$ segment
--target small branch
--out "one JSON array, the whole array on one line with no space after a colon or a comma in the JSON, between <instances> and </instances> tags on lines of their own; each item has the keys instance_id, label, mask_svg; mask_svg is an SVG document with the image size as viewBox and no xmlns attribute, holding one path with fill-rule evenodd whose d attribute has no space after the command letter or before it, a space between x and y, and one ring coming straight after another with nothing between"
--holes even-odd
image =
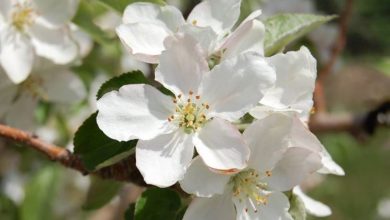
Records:
<instances>
[{"instance_id":1,"label":"small branch","mask_svg":"<svg viewBox=\"0 0 390 220\"><path fill-rule=\"evenodd\" d=\"M325 113L318 113L314 116L313 116L309 122L309 127L312 132L317 134L321 133L340 132L349 132L354 133L361 129L362 123L362 117L357 116L353 116L349 114L339 115L332 115Z\"/></svg>"},{"instance_id":2,"label":"small branch","mask_svg":"<svg viewBox=\"0 0 390 220\"><path fill-rule=\"evenodd\" d=\"M98 176L104 179L111 179L119 181L130 182L143 186L146 186L146 183L144 182L142 177L135 165L135 159L134 155L131 156L111 166L105 167L94 172L90 172L86 169L81 160L79 156L72 153L68 150L62 147L47 143L39 139L39 138L24 131L14 128L0 124L0 137L20 143L22 143L40 152L45 155L51 160L56 161L60 163L64 166L78 171L84 175L88 175L90 174Z\"/></svg>"},{"instance_id":3,"label":"small branch","mask_svg":"<svg viewBox=\"0 0 390 220\"><path fill-rule=\"evenodd\" d=\"M337 60L341 54L345 46L347 38L348 26L350 18L352 13L353 5L353 0L346 0L345 6L340 16L339 29L339 34L334 44L331 57L321 70L318 75L314 96L315 104L316 111L320 113L327 111L324 90L323 86L325 79L331 72Z\"/></svg>"}]
</instances>

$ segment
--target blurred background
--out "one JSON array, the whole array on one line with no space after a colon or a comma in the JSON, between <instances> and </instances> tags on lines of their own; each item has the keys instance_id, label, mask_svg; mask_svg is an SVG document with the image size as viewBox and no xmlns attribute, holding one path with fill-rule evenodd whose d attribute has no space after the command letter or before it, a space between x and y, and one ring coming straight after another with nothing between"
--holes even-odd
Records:
<instances>
[{"instance_id":1,"label":"blurred background","mask_svg":"<svg viewBox=\"0 0 390 220\"><path fill-rule=\"evenodd\" d=\"M262 9L263 13L261 19L280 13L337 14L338 18L322 26L289 46L286 50L298 49L302 44L308 46L318 61L318 71L325 75L321 78L319 96L323 98L317 110L331 116L352 117L359 122L346 129L314 130L335 161L344 168L347 176L315 176L302 187L311 197L328 205L332 209L333 215L323 218L309 216L310 219L349 220L383 220L390 219L390 128L379 124L389 124L390 76L390 1L383 0L243 0L241 17L245 18L252 10ZM83 177L80 173L62 167L31 149L0 139L0 220L14 219L29 220L55 219L62 220L82 219L97 220L121 219L130 202L143 190L130 184L116 183ZM94 96L101 83L115 75L137 69L151 75L151 67L133 60L127 54L116 37L114 29L120 23L121 15L93 0L82 0L74 21L77 24L88 22L98 29L88 32L96 35L87 37L86 57L78 63L70 67L72 71L83 83L82 87L86 92L79 102L65 107L58 107L49 102L39 101L34 113L29 120L34 124L33 131L40 137L46 140L72 149L72 140L74 133L81 124L94 110ZM187 15L198 1L180 0L167 0L167 3L175 5ZM375 114L380 106L387 110L387 114ZM97 192L101 195L91 199L90 195ZM376 117L368 120L366 116L370 113ZM21 108L22 114L30 109ZM99 185L92 187L96 181L100 181Z\"/></svg>"}]
</instances>

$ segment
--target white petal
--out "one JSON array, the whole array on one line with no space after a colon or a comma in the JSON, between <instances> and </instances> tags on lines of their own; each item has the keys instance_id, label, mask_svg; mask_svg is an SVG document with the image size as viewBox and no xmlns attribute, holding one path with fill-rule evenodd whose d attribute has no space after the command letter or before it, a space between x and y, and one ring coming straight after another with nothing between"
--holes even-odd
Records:
<instances>
[{"instance_id":1,"label":"white petal","mask_svg":"<svg viewBox=\"0 0 390 220\"><path fill-rule=\"evenodd\" d=\"M341 175L345 175L344 170L337 164L333 160L331 156L326 149L317 138L314 134L309 131L309 130L301 120L296 117L292 117L291 124L292 122L291 136L291 146L296 146L304 148L312 151L317 153L321 156L322 160L323 168L318 171L319 173L330 174Z\"/></svg>"},{"instance_id":2,"label":"white petal","mask_svg":"<svg viewBox=\"0 0 390 220\"><path fill-rule=\"evenodd\" d=\"M223 55L223 59L235 56L241 53L248 52L256 52L262 55L264 54L264 48L263 48L265 33L265 28L262 22L255 20L260 14L260 11L255 11L231 34L227 37L225 41L219 50L224 51Z\"/></svg>"},{"instance_id":3,"label":"white petal","mask_svg":"<svg viewBox=\"0 0 390 220\"><path fill-rule=\"evenodd\" d=\"M0 110L0 118L2 118L3 114L8 111L13 101L17 94L17 87L12 81L8 79L8 77L0 67L0 103L1 101Z\"/></svg>"},{"instance_id":4,"label":"white petal","mask_svg":"<svg viewBox=\"0 0 390 220\"><path fill-rule=\"evenodd\" d=\"M0 3L0 23L2 22L6 22L8 20L11 10L12 3L11 0L1 0Z\"/></svg>"},{"instance_id":5,"label":"white petal","mask_svg":"<svg viewBox=\"0 0 390 220\"><path fill-rule=\"evenodd\" d=\"M77 10L79 2L79 0L63 0L59 1L45 0L35 0L33 1L38 11L38 13L45 22L46 23L52 26L58 27L70 21L75 14Z\"/></svg>"},{"instance_id":6,"label":"white petal","mask_svg":"<svg viewBox=\"0 0 390 220\"><path fill-rule=\"evenodd\" d=\"M89 35L77 26L73 24L71 26L71 33L72 37L75 41L77 43L79 50L80 57L83 58L89 54L93 47L93 41Z\"/></svg>"},{"instance_id":7,"label":"white petal","mask_svg":"<svg viewBox=\"0 0 390 220\"><path fill-rule=\"evenodd\" d=\"M268 198L268 203L265 205L259 204L261 205L256 205L257 213L249 202L249 200L244 200L243 199L241 203L237 198L233 200L235 204L237 212L237 220L293 220L291 216L288 212L290 205L287 197L282 193L276 192L272 192Z\"/></svg>"},{"instance_id":8,"label":"white petal","mask_svg":"<svg viewBox=\"0 0 390 220\"><path fill-rule=\"evenodd\" d=\"M193 157L194 149L192 142L192 136L185 134L183 131L179 130L170 134L162 135L150 140L139 140L136 149L136 165L143 176L146 183L162 187L167 187L176 183L177 181L182 179L185 172Z\"/></svg>"},{"instance_id":9,"label":"white petal","mask_svg":"<svg viewBox=\"0 0 390 220\"><path fill-rule=\"evenodd\" d=\"M315 200L308 196L303 192L299 186L298 186L293 189L293 193L297 195L302 201L303 202L307 212L312 215L318 217L326 217L331 215L332 213L331 209L326 205L320 202Z\"/></svg>"},{"instance_id":10,"label":"white petal","mask_svg":"<svg viewBox=\"0 0 390 220\"><path fill-rule=\"evenodd\" d=\"M178 9L174 7L169 5L161 7L155 4L143 2L138 2L129 5L125 10L123 16L123 20L122 18L124 24L149 22L156 23L160 25L163 25L170 29L171 31L176 32L179 27L185 23L185 21L181 13Z\"/></svg>"},{"instance_id":11,"label":"white petal","mask_svg":"<svg viewBox=\"0 0 390 220\"><path fill-rule=\"evenodd\" d=\"M212 197L213 198L195 198L189 206L182 220L235 220L235 212L234 205L232 201L231 194L226 192L225 194Z\"/></svg>"},{"instance_id":12,"label":"white petal","mask_svg":"<svg viewBox=\"0 0 390 220\"><path fill-rule=\"evenodd\" d=\"M230 179L230 176L226 175L219 174L211 171L209 169L204 163L200 157L196 157L192 162L184 176L183 180L180 181L180 185L182 189L186 192L190 194L194 194L199 197L210 197L216 194L223 194L225 187Z\"/></svg>"},{"instance_id":13,"label":"white petal","mask_svg":"<svg viewBox=\"0 0 390 220\"><path fill-rule=\"evenodd\" d=\"M215 118L206 123L194 137L194 143L197 151L207 166L219 170L239 170L246 167L249 156L249 148L245 143L239 131L230 123L222 119Z\"/></svg>"},{"instance_id":14,"label":"white petal","mask_svg":"<svg viewBox=\"0 0 390 220\"><path fill-rule=\"evenodd\" d=\"M258 119L262 119L269 116L273 114L283 114L287 116L291 117L296 114L299 110L289 109L288 110L282 109L278 109L267 106L260 105L253 108L248 112L255 118Z\"/></svg>"},{"instance_id":15,"label":"white petal","mask_svg":"<svg viewBox=\"0 0 390 220\"><path fill-rule=\"evenodd\" d=\"M203 27L211 26L218 35L222 36L228 32L229 32L239 18L240 10L241 0L205 0L199 4L193 9L188 18L186 22L194 24Z\"/></svg>"},{"instance_id":16,"label":"white petal","mask_svg":"<svg viewBox=\"0 0 390 220\"><path fill-rule=\"evenodd\" d=\"M210 27L202 27L196 26L189 24L187 24L180 27L179 30L180 33L184 33L189 35L199 42L203 49L203 50L209 54L211 54L214 52L216 45L218 36L217 35Z\"/></svg>"},{"instance_id":17,"label":"white petal","mask_svg":"<svg viewBox=\"0 0 390 220\"><path fill-rule=\"evenodd\" d=\"M300 51L295 51L284 54L278 54L272 57L268 58L268 62L276 69L276 83L274 88L270 89L260 103L272 107L282 109L298 109L302 118L307 121L313 104L312 98L315 85L316 73L316 61L309 51L306 47L301 47Z\"/></svg>"},{"instance_id":18,"label":"white petal","mask_svg":"<svg viewBox=\"0 0 390 220\"><path fill-rule=\"evenodd\" d=\"M208 103L210 107L209 111L211 116L217 116L231 121L239 119L241 117L257 104L264 94L272 85L275 80L275 75L274 71L265 61L261 56L258 56L251 53L246 53L233 58L224 60L222 63L214 67L210 74L203 75L204 76L199 94L200 93L202 100Z\"/></svg>"},{"instance_id":19,"label":"white petal","mask_svg":"<svg viewBox=\"0 0 390 220\"><path fill-rule=\"evenodd\" d=\"M155 74L155 79L161 83L167 88L177 95L180 94L187 95L192 90L196 95L203 75L208 71L208 65L203 53L202 49L199 43L189 35L176 35L176 37L170 37L166 39L167 50L162 53L160 57L160 64L157 66Z\"/></svg>"},{"instance_id":20,"label":"white petal","mask_svg":"<svg viewBox=\"0 0 390 220\"><path fill-rule=\"evenodd\" d=\"M1 47L0 58L1 63L5 71L11 80L15 83L19 83L25 80L31 72L33 64L34 56L34 52L30 40L27 36L13 31L4 27L0 32L1 37L0 42Z\"/></svg>"},{"instance_id":21,"label":"white petal","mask_svg":"<svg viewBox=\"0 0 390 220\"><path fill-rule=\"evenodd\" d=\"M327 174L332 174L342 176L346 175L345 174L345 172L342 167L335 162L332 158L328 151L327 151L325 147L322 150L321 157L322 155L322 160L323 168L321 168L318 172L318 173Z\"/></svg>"},{"instance_id":22,"label":"white petal","mask_svg":"<svg viewBox=\"0 0 390 220\"><path fill-rule=\"evenodd\" d=\"M72 72L66 68L62 67L56 67L38 73L42 78L43 82L42 86L46 93L49 100L58 104L73 104L81 101L86 97L86 93L85 88L81 80Z\"/></svg>"},{"instance_id":23,"label":"white petal","mask_svg":"<svg viewBox=\"0 0 390 220\"><path fill-rule=\"evenodd\" d=\"M288 136L291 126L285 123L286 119L284 115L277 114L273 114L265 118L258 120L254 122L244 131L243 135L245 142L249 145L251 152L249 163L249 167L254 168L262 172L272 170L276 162L279 161L285 151L287 150L288 146L286 139Z\"/></svg>"},{"instance_id":24,"label":"white petal","mask_svg":"<svg viewBox=\"0 0 390 220\"><path fill-rule=\"evenodd\" d=\"M77 43L71 38L70 34L70 30L67 28L52 29L48 28L36 22L29 30L34 47L37 54L54 62L58 64L66 64L72 61L76 58L78 54L78 50Z\"/></svg>"},{"instance_id":25,"label":"white petal","mask_svg":"<svg viewBox=\"0 0 390 220\"><path fill-rule=\"evenodd\" d=\"M282 159L277 163L275 167L272 171L272 176L268 178L269 187L276 190L281 191L285 191L290 190L294 187L298 185L308 176L314 172L321 168L321 157L316 153L306 149L298 147L290 147L284 154Z\"/></svg>"},{"instance_id":26,"label":"white petal","mask_svg":"<svg viewBox=\"0 0 390 220\"><path fill-rule=\"evenodd\" d=\"M5 122L7 125L31 132L34 131L37 126L37 122L35 117L34 110L36 108L38 100L34 99L30 94L24 93L22 92L18 98L12 104L8 110L5 115Z\"/></svg>"},{"instance_id":27,"label":"white petal","mask_svg":"<svg viewBox=\"0 0 390 220\"><path fill-rule=\"evenodd\" d=\"M116 32L120 39L126 47L135 57L141 61L149 63L158 63L158 58L161 53L165 48L163 43L165 38L171 34L172 34L167 28L156 23L148 23L123 24L116 28Z\"/></svg>"},{"instance_id":28,"label":"white petal","mask_svg":"<svg viewBox=\"0 0 390 220\"><path fill-rule=\"evenodd\" d=\"M173 129L167 119L173 112L175 107L170 97L164 95L152 86L141 84L123 85L118 91L114 91L107 93L97 101L97 107L99 111L97 118L97 122L100 129L108 136L113 139L120 141L127 141L133 139L151 140L161 134L169 133Z\"/></svg>"}]
</instances>

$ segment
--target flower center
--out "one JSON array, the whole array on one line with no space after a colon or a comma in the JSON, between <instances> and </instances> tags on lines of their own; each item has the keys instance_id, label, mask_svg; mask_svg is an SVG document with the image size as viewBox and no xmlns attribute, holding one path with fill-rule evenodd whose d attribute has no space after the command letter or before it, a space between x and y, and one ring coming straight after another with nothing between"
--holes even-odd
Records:
<instances>
[{"instance_id":1,"label":"flower center","mask_svg":"<svg viewBox=\"0 0 390 220\"><path fill-rule=\"evenodd\" d=\"M12 24L14 27L20 31L24 31L24 30L27 26L31 26L33 24L36 14L36 13L32 7L31 7L27 4L17 4L14 6L14 10L12 13Z\"/></svg>"},{"instance_id":2,"label":"flower center","mask_svg":"<svg viewBox=\"0 0 390 220\"><path fill-rule=\"evenodd\" d=\"M265 171L264 175L260 175L256 170L252 169L246 169L235 175L231 178L230 182L233 186L232 191L233 195L240 203L244 201L252 207L254 212L257 212L257 206L261 205L266 205L268 200L268 196L269 192L267 190L267 184L264 180L264 177L269 177L273 174L269 171ZM246 213L248 210L248 208L245 208Z\"/></svg>"},{"instance_id":3,"label":"flower center","mask_svg":"<svg viewBox=\"0 0 390 220\"><path fill-rule=\"evenodd\" d=\"M37 76L29 76L27 79L20 84L19 89L22 91L28 92L31 96L35 98L39 98L45 101L49 101L47 100L49 99L47 93L43 88L43 80L41 77Z\"/></svg>"},{"instance_id":4,"label":"flower center","mask_svg":"<svg viewBox=\"0 0 390 220\"><path fill-rule=\"evenodd\" d=\"M173 115L169 116L168 121L174 123L180 127L182 127L187 134L191 133L196 131L202 127L205 123L207 121L206 114L205 114L209 108L209 104L200 102L201 97L198 95L194 95L192 91L190 91L187 100L181 94L174 98L173 101L176 105L175 109L175 113Z\"/></svg>"}]
</instances>

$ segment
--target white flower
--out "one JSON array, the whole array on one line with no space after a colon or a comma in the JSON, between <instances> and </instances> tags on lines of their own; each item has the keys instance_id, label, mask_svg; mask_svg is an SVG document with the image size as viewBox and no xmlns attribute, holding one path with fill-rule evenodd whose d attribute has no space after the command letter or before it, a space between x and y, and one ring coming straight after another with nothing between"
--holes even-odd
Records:
<instances>
[{"instance_id":1,"label":"white flower","mask_svg":"<svg viewBox=\"0 0 390 220\"><path fill-rule=\"evenodd\" d=\"M260 102L262 105L252 110L251 113L254 117L259 118L263 117L263 116L276 111L298 112L302 120L306 122L309 120L310 113L313 106L313 95L317 71L316 66L316 61L309 51L306 47L301 47L299 51L292 51L285 53L279 53L271 57L266 58L267 62L275 69L276 75L276 82L273 88L270 88Z\"/></svg>"},{"instance_id":2,"label":"white flower","mask_svg":"<svg viewBox=\"0 0 390 220\"><path fill-rule=\"evenodd\" d=\"M77 45L71 37L69 33L69 29L66 25L75 13L78 5L78 0L63 0L59 1L45 0L0 0L0 61L2 66L9 77L15 83L19 83L26 79L31 72L34 60L36 55L49 59L58 64L70 63L77 55L78 50Z\"/></svg>"},{"instance_id":3,"label":"white flower","mask_svg":"<svg viewBox=\"0 0 390 220\"><path fill-rule=\"evenodd\" d=\"M303 146L312 142L295 142L290 130L285 124L289 117L282 114L273 114L253 123L245 130L243 135L244 139L249 145L251 153L247 168L236 174L230 175L225 175L212 172L205 166L199 158L195 158L189 167L183 179L180 183L184 191L194 194L199 197L209 197L207 198L195 198L184 216L184 220L200 219L205 220L228 220L232 219L249 220L292 220L288 212L289 206L288 198L282 192L290 190L312 173L321 168L321 158L317 153L307 149Z\"/></svg>"},{"instance_id":4,"label":"white flower","mask_svg":"<svg viewBox=\"0 0 390 220\"><path fill-rule=\"evenodd\" d=\"M343 169L332 160L332 158L325 148L307 128L306 122L308 122L311 110L313 106L313 95L315 84L317 70L316 69L316 61L309 51L306 47L301 47L299 51L292 51L285 53L280 53L266 59L269 65L270 65L275 69L276 75L276 81L274 87L270 88L260 102L260 105L251 110L249 114L258 119L264 118L270 114L279 113L284 113L290 115L292 119L289 123L299 129L309 137L314 140L315 145L311 146L313 150L319 150L323 159L324 168L319 171L322 173L330 173L338 175L344 175ZM299 115L299 119L295 117L297 113Z\"/></svg>"},{"instance_id":5,"label":"white flower","mask_svg":"<svg viewBox=\"0 0 390 220\"><path fill-rule=\"evenodd\" d=\"M139 139L136 149L136 156L137 166L147 183L159 186L168 186L173 184L182 177L193 156L194 146L207 165L218 170L241 169L245 167L249 154L249 150L243 141L239 132L229 121L235 121L241 117L260 100L265 90L271 86L275 79L273 69L268 66L262 57L248 53L226 60L215 67L210 71L203 55L203 51L199 43L190 36L186 35L177 35L166 40L167 50L162 53L160 63L156 69L156 80L173 92L175 98L164 95L152 86L140 84L122 86L118 91L109 92L97 101L98 113L97 122L101 130L109 137L121 141L127 141L133 139Z\"/></svg>"},{"instance_id":6,"label":"white flower","mask_svg":"<svg viewBox=\"0 0 390 220\"><path fill-rule=\"evenodd\" d=\"M314 216L319 217L326 217L331 215L332 213L331 209L326 205L320 202L313 199L305 194L299 186L298 186L293 189L293 193L299 197L303 203L307 212L308 213Z\"/></svg>"},{"instance_id":7,"label":"white flower","mask_svg":"<svg viewBox=\"0 0 390 220\"><path fill-rule=\"evenodd\" d=\"M135 3L128 6L123 15L123 24L117 28L117 34L123 43L136 58L142 61L150 63L158 63L159 57L161 53L165 48L164 41L166 37L178 32L189 34L200 42L208 57L217 61L217 64L221 59L225 59L243 52L253 52L262 53L263 49L264 25L256 19L261 13L260 11L255 11L245 19L233 33L230 33L232 28L239 18L241 0L205 0L196 6L189 15L186 22L180 11L176 8L172 6L159 6L155 4L147 3Z\"/></svg>"},{"instance_id":8,"label":"white flower","mask_svg":"<svg viewBox=\"0 0 390 220\"><path fill-rule=\"evenodd\" d=\"M58 107L65 105L73 104L81 101L85 96L85 90L83 84L80 79L65 66L54 65L46 60L40 60L36 61L36 66L33 70L32 73L23 83L16 85L8 79L4 73L0 70L0 100L2 104L0 106L0 120L11 126L31 131L35 129L37 124L34 118L34 112L39 100L55 103Z\"/></svg>"}]
</instances>

